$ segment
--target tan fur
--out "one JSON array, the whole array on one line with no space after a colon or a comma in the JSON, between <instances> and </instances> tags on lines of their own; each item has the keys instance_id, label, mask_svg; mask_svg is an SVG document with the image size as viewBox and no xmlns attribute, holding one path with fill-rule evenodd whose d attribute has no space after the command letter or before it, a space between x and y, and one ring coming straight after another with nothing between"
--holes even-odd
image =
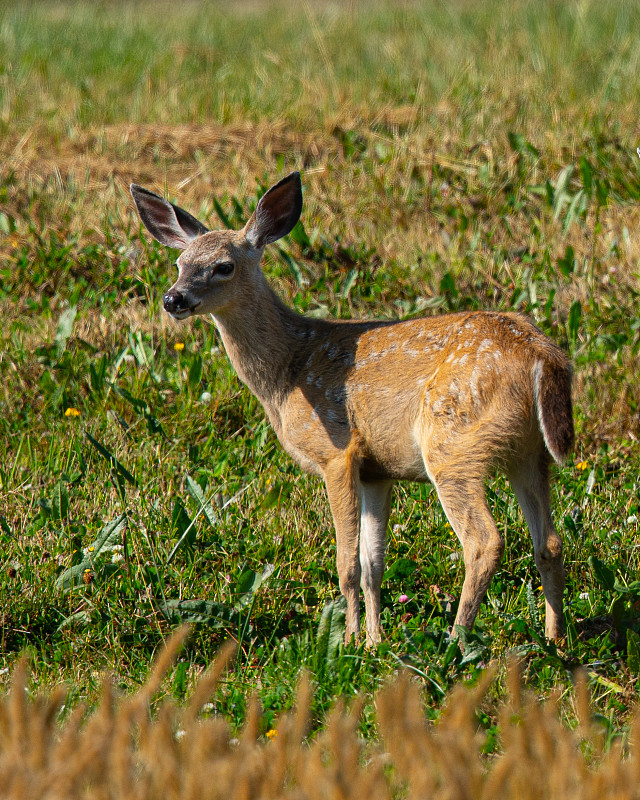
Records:
<instances>
[{"instance_id":1,"label":"tan fur","mask_svg":"<svg viewBox=\"0 0 640 800\"><path fill-rule=\"evenodd\" d=\"M200 233L187 218L188 236L171 215L186 213L166 203L165 217L157 209L160 198L136 187L131 189L143 219L153 234L163 242L168 225L172 242L184 235L184 248L178 260L179 278L164 297L165 307L179 319L194 313L212 313L231 361L240 377L260 400L283 447L305 470L324 477L336 531L340 588L347 600L347 638L359 632L359 586L365 591L368 642L380 641L379 602L391 486L398 480L433 481L448 518L463 547L466 574L455 623L470 628L505 547L485 501L485 480L496 469L507 473L530 527L547 602L546 635L556 638L562 633L563 548L551 521L548 481L549 452L559 461L566 456L573 442L570 388L571 372L567 357L526 318L512 313L466 312L400 322L340 322L304 318L285 306L269 287L259 267L264 244L288 233L300 214L299 177L295 172L267 193L244 230ZM232 275L219 274L220 264L232 265ZM153 215L145 203L151 195Z\"/></svg>"}]
</instances>

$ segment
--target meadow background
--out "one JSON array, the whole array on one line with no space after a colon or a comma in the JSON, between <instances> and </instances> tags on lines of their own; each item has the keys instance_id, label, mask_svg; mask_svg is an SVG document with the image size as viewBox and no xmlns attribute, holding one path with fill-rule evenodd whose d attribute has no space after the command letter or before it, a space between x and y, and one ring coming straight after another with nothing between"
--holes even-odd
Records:
<instances>
[{"instance_id":1,"label":"meadow background","mask_svg":"<svg viewBox=\"0 0 640 800\"><path fill-rule=\"evenodd\" d=\"M33 691L66 681L72 689L66 705L97 702L105 669L127 693L143 684L152 658L180 621L194 622L193 634L158 694L185 700L224 640L237 641L238 653L210 708L237 726L244 722L249 694L257 693L264 711L259 728L266 733L293 701L301 669L307 669L313 689L311 714L317 725L339 695L370 694L404 664L419 681L427 715L437 718L449 688L494 664L497 676L477 718L491 750L509 657L520 659L523 681L541 697L555 691L566 719L575 722L574 670L584 668L602 734L609 743L626 731L640 676L640 580L638 569L640 345L640 11L634 2L513 2L177 3L141 2L0 3L0 689L5 691L20 653L28 653ZM553 514L565 544L567 636L556 644L543 640L541 589L522 515L505 481L489 483L490 506L507 541L505 557L464 649L446 639L463 579L458 545L431 487L405 484L396 489L383 590L384 643L371 653L355 643L344 648L332 524L321 482L302 474L280 449L259 405L235 377L209 320L174 323L161 311L161 294L174 280L173 256L142 232L127 191L131 181L165 194L213 227L242 226L264 189L294 168L303 172L304 210L298 227L265 255L264 270L281 296L303 313L341 317L400 317L476 308L523 311L572 355L577 451L555 477ZM375 735L372 701L365 700L360 729L365 736Z\"/></svg>"}]
</instances>

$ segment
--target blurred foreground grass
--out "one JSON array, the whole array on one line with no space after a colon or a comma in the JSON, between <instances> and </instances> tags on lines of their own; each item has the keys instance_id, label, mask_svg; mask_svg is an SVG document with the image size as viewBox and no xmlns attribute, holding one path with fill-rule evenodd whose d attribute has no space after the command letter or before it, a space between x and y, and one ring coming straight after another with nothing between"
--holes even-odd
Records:
<instances>
[{"instance_id":1,"label":"blurred foreground grass","mask_svg":"<svg viewBox=\"0 0 640 800\"><path fill-rule=\"evenodd\" d=\"M338 702L321 734L309 736L309 703L312 693L306 676L299 681L295 708L280 718L276 727L263 727L255 699L246 723L236 738L226 721L216 714L215 696L220 694L221 673L230 653L219 655L181 708L165 698L152 716L148 709L176 652L176 636L161 653L145 684L133 695L122 699L106 677L98 708L84 719L81 708L62 720L64 690L30 696L23 663L17 665L10 694L0 700L0 778L6 800L74 798L181 798L327 798L428 798L454 800L493 798L592 800L604 794L625 800L637 796L639 722L636 716L629 740L605 751L602 727L591 713L584 677L578 680L574 697L579 724L574 731L562 725L554 702L540 703L535 696L522 693L517 668L509 670L509 696L499 705L497 728L488 734L478 733L478 721L492 674L488 673L473 690L459 686L451 692L437 726L426 726L418 686L404 675L386 684L376 695L377 737L366 743L356 729L363 704ZM501 753L493 753L496 735L500 737Z\"/></svg>"}]
</instances>

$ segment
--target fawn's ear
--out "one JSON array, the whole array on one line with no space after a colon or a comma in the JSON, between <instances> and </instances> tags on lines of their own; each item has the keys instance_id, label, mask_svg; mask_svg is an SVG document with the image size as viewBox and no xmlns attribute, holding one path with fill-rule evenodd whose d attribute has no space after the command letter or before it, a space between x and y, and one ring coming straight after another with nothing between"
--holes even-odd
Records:
<instances>
[{"instance_id":1,"label":"fawn's ear","mask_svg":"<svg viewBox=\"0 0 640 800\"><path fill-rule=\"evenodd\" d=\"M155 239L167 246L179 249L184 249L197 237L208 232L207 228L186 211L172 204L160 196L135 184L131 184L130 189L138 213L143 224Z\"/></svg>"},{"instance_id":2,"label":"fawn's ear","mask_svg":"<svg viewBox=\"0 0 640 800\"><path fill-rule=\"evenodd\" d=\"M299 219L302 208L302 191L300 173L296 171L290 174L268 190L261 198L252 216L245 226L244 231L245 236L250 245L260 249L288 234L293 228Z\"/></svg>"}]
</instances>

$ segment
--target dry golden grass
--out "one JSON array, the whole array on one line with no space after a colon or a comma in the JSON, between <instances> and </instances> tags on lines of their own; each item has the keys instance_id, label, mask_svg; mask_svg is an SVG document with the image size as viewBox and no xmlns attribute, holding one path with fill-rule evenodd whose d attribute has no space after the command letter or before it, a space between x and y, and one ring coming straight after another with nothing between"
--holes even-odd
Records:
<instances>
[{"instance_id":1,"label":"dry golden grass","mask_svg":"<svg viewBox=\"0 0 640 800\"><path fill-rule=\"evenodd\" d=\"M499 709L500 754L488 757L482 753L486 738L475 716L493 676L489 670L474 689L456 687L436 725L426 723L418 687L403 674L390 683L375 697L380 741L365 745L358 735L359 702L347 711L339 701L319 735L308 739L309 683L301 680L295 710L281 717L275 730L260 736L260 708L253 702L246 724L236 739L224 719L200 716L203 705L211 698L231 652L226 648L202 677L183 708L166 699L152 715L149 706L187 633L179 630L160 655L145 684L131 697L115 697L110 679L106 677L99 707L89 714L80 706L60 725L58 721L66 690L60 686L48 696L30 697L24 660L15 669L10 693L0 700L0 794L7 800L72 798L161 800L278 798L325 800L329 798L441 798L445 800L499 798L582 800L637 797L640 774L640 717L636 715L626 749L616 745L606 752L591 720L585 681L578 679L574 696L579 728L570 731L561 721L556 703L522 695L517 668L510 670L510 699Z\"/></svg>"}]
</instances>

